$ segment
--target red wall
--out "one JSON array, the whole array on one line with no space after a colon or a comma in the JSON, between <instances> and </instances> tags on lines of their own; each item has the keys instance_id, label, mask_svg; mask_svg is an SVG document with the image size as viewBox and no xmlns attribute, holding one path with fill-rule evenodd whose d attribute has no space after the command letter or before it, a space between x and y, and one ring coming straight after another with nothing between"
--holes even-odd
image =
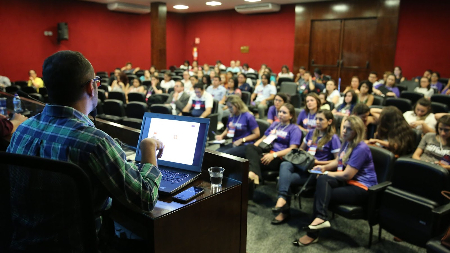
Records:
<instances>
[{"instance_id":1,"label":"red wall","mask_svg":"<svg viewBox=\"0 0 450 253\"><path fill-rule=\"evenodd\" d=\"M180 66L184 62L185 48L184 43L185 45L185 14L182 14L169 12L167 16L166 27L166 65L169 66L175 65L176 66Z\"/></svg>"},{"instance_id":2,"label":"red wall","mask_svg":"<svg viewBox=\"0 0 450 253\"><path fill-rule=\"evenodd\" d=\"M400 15L395 62L395 64L402 67L403 75L409 79L415 76L422 75L426 69L430 69L440 72L441 77L450 77L450 31L449 27L450 21L448 11L450 8L450 1L435 0L431 0L424 2L421 0L401 0Z\"/></svg>"},{"instance_id":3,"label":"red wall","mask_svg":"<svg viewBox=\"0 0 450 253\"><path fill-rule=\"evenodd\" d=\"M200 38L200 44L198 45L199 63L202 64L207 63L213 66L217 60L221 60L224 65L228 66L231 60L240 60L241 64L248 63L253 69L259 69L262 63L266 63L275 72L279 72L282 65L288 65L292 70L293 61L295 26L295 13L294 5L283 5L280 12L276 13L246 15L237 13L235 10L187 14L186 18L185 55L185 59L192 61L192 48L194 44L195 38ZM240 46L249 46L249 53L240 53Z\"/></svg>"},{"instance_id":4,"label":"red wall","mask_svg":"<svg viewBox=\"0 0 450 253\"><path fill-rule=\"evenodd\" d=\"M149 68L150 64L150 14L143 15L112 12L106 9L106 5L89 2L69 0L16 0L12 1L2 1L0 12L1 19L0 28L1 37L0 42L0 75L8 76L12 81L28 79L28 69L34 69L41 77L43 60L50 55L61 50L69 50L80 51L92 64L95 71L112 71L116 67L123 67L127 61L131 61L134 66ZM67 22L69 30L69 40L57 43L57 22ZM44 36L44 31L52 31L54 36L48 37Z\"/></svg>"}]
</instances>

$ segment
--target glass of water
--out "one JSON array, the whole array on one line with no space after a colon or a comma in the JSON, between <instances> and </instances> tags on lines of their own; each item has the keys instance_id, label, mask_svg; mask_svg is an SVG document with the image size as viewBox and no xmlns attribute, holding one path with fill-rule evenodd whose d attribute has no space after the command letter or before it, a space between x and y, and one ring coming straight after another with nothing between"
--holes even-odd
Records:
<instances>
[{"instance_id":1,"label":"glass of water","mask_svg":"<svg viewBox=\"0 0 450 253\"><path fill-rule=\"evenodd\" d=\"M211 183L211 188L216 188L221 187L222 183L224 168L220 167L212 167L208 169L210 175Z\"/></svg>"}]
</instances>

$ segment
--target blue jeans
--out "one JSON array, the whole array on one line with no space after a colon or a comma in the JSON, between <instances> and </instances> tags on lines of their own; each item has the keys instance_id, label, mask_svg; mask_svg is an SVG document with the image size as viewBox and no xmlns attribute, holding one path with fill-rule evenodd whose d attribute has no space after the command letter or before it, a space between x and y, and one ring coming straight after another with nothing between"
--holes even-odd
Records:
<instances>
[{"instance_id":1,"label":"blue jeans","mask_svg":"<svg viewBox=\"0 0 450 253\"><path fill-rule=\"evenodd\" d=\"M229 144L224 146L217 149L217 151L232 155L242 158L245 158L246 145L242 145L235 147L233 147L233 143L231 143Z\"/></svg>"},{"instance_id":2,"label":"blue jeans","mask_svg":"<svg viewBox=\"0 0 450 253\"><path fill-rule=\"evenodd\" d=\"M309 176L309 174L307 171L303 171L298 167L290 162L284 160L280 166L278 186L279 198L282 198L288 201L290 195L290 188L291 184L299 185L305 183Z\"/></svg>"}]
</instances>

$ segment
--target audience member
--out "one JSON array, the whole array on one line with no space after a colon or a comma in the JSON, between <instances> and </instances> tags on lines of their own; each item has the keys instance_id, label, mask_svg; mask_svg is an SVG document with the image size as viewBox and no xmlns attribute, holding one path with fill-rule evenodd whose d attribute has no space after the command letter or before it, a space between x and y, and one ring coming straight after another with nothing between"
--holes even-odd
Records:
<instances>
[{"instance_id":1,"label":"audience member","mask_svg":"<svg viewBox=\"0 0 450 253\"><path fill-rule=\"evenodd\" d=\"M316 128L316 114L319 109L321 105L320 99L317 94L313 93L311 93L306 95L306 101L305 103L306 105L303 111L301 111L297 120L297 124L302 131L309 131Z\"/></svg>"},{"instance_id":2,"label":"audience member","mask_svg":"<svg viewBox=\"0 0 450 253\"><path fill-rule=\"evenodd\" d=\"M241 70L237 67L236 66L235 61L231 60L233 61L230 61L230 67L229 67L225 70L228 72L237 73Z\"/></svg>"},{"instance_id":3,"label":"audience member","mask_svg":"<svg viewBox=\"0 0 450 253\"><path fill-rule=\"evenodd\" d=\"M161 99L156 96L152 96L152 94L162 94L163 92L162 87L161 89L159 78L154 76L152 76L151 79L151 85L148 90L147 92L146 99L147 100L149 104L159 104L164 102L165 101L161 101Z\"/></svg>"},{"instance_id":4,"label":"audience member","mask_svg":"<svg viewBox=\"0 0 450 253\"><path fill-rule=\"evenodd\" d=\"M230 96L231 95L236 95L240 97L242 96L242 92L241 91L238 87L238 83L237 79L233 78L231 79L229 79L228 82L226 93L226 97ZM218 80L218 77L214 77L217 78ZM224 100L223 102L225 102Z\"/></svg>"},{"instance_id":5,"label":"audience member","mask_svg":"<svg viewBox=\"0 0 450 253\"><path fill-rule=\"evenodd\" d=\"M185 60L182 66L181 64L179 68L180 68L180 69L189 71L191 69L190 62L187 60Z\"/></svg>"},{"instance_id":6,"label":"audience member","mask_svg":"<svg viewBox=\"0 0 450 253\"><path fill-rule=\"evenodd\" d=\"M417 101L412 111L408 111L403 114L404 118L411 128L421 131L425 134L429 132L434 132L437 121L436 123L435 115L432 112L431 102L427 98L422 98Z\"/></svg>"},{"instance_id":7,"label":"audience member","mask_svg":"<svg viewBox=\"0 0 450 253\"><path fill-rule=\"evenodd\" d=\"M212 83L211 80L212 80L209 75L205 75L203 76L202 77L202 84L206 87L208 88Z\"/></svg>"},{"instance_id":8,"label":"audience member","mask_svg":"<svg viewBox=\"0 0 450 253\"><path fill-rule=\"evenodd\" d=\"M430 99L430 97L434 94L434 90L431 88L430 81L428 78L422 77L420 80L420 86L415 88L414 91L415 92L423 94L425 98Z\"/></svg>"},{"instance_id":9,"label":"audience member","mask_svg":"<svg viewBox=\"0 0 450 253\"><path fill-rule=\"evenodd\" d=\"M213 84L206 89L206 93L207 92L212 95L213 99L219 101L218 116L218 125L219 125L218 129L219 129L223 126L222 122L222 118L227 116L230 115L230 111L225 109L224 111L225 104L226 94L227 91L225 87L220 85L220 83L219 78L215 77L213 81Z\"/></svg>"},{"instance_id":10,"label":"audience member","mask_svg":"<svg viewBox=\"0 0 450 253\"><path fill-rule=\"evenodd\" d=\"M184 91L184 85L181 81L177 80L179 81L175 81L174 91L170 93L168 98L165 102L165 104L171 107L173 115L177 115L181 113L181 112L186 106L189 101L190 97L189 93L185 92Z\"/></svg>"},{"instance_id":11,"label":"audience member","mask_svg":"<svg viewBox=\"0 0 450 253\"><path fill-rule=\"evenodd\" d=\"M338 104L340 96L340 92L337 89L337 87L334 80L328 80L326 84L326 88L324 92L326 93L326 100L335 104L336 105Z\"/></svg>"},{"instance_id":12,"label":"audience member","mask_svg":"<svg viewBox=\"0 0 450 253\"><path fill-rule=\"evenodd\" d=\"M281 72L278 73L277 78L277 82L280 77L283 78L289 78L294 79L294 75L293 73L289 71L289 69L287 65L283 65L281 69Z\"/></svg>"},{"instance_id":13,"label":"audience member","mask_svg":"<svg viewBox=\"0 0 450 253\"><path fill-rule=\"evenodd\" d=\"M255 143L253 142L260 137L260 131L257 123L252 113L249 112L247 107L239 97L235 95L232 95L227 98L226 104L230 111L230 116L229 116L227 125L224 132L221 134L216 136L216 140L223 140L226 136L232 139L232 143L219 148L217 151L222 152L243 158L245 158L246 145Z\"/></svg>"},{"instance_id":14,"label":"audience member","mask_svg":"<svg viewBox=\"0 0 450 253\"><path fill-rule=\"evenodd\" d=\"M39 88L43 88L44 87L44 83L42 79L38 77L37 76L36 72L34 70L30 70L29 72L29 76L28 85L29 86L36 88L37 92L39 92Z\"/></svg>"},{"instance_id":15,"label":"audience member","mask_svg":"<svg viewBox=\"0 0 450 253\"><path fill-rule=\"evenodd\" d=\"M145 88L141 83L140 79L136 78L132 80L134 81L133 82L132 86L129 87L126 93L134 92L143 93L145 94L146 93Z\"/></svg>"},{"instance_id":16,"label":"audience member","mask_svg":"<svg viewBox=\"0 0 450 253\"><path fill-rule=\"evenodd\" d=\"M157 158L161 157L164 145L156 139L146 138L140 144L142 159L140 167L131 162L127 162L125 152L110 136L95 127L87 115L97 107L99 81L94 81L95 73L93 67L81 53L69 51L59 51L45 60L43 66L43 74L48 92L50 103L46 105L42 112L22 123L13 135L7 152L12 153L37 156L71 162L81 167L91 179L93 204L97 233L102 225L101 212L110 207L113 201L139 213L148 212L154 208L158 198L158 190L161 179L161 174L157 167ZM50 248L55 252L65 252L69 249L78 252L84 252L80 227L87 221L82 221L81 217L68 215L68 210L79 209L79 204L65 192L66 185L60 184L57 178L50 191L42 192L40 185L44 174L35 171L33 176L25 171L11 171L10 182L14 187L11 191L11 203L12 217L15 228L10 247L10 251L22 251L32 249L37 252L48 252ZM53 205L45 205L46 201L38 201L42 198L52 198ZM30 192L30 179L36 187ZM33 203L23 204L31 199Z\"/></svg>"},{"instance_id":17,"label":"audience member","mask_svg":"<svg viewBox=\"0 0 450 253\"><path fill-rule=\"evenodd\" d=\"M219 76L219 77L221 76L217 74L216 71L212 70L211 71L209 75L212 81L215 76Z\"/></svg>"},{"instance_id":18,"label":"audience member","mask_svg":"<svg viewBox=\"0 0 450 253\"><path fill-rule=\"evenodd\" d=\"M402 71L402 70L400 66L396 66L394 69L395 83L396 84L398 84L406 80L404 76L403 78Z\"/></svg>"},{"instance_id":19,"label":"audience member","mask_svg":"<svg viewBox=\"0 0 450 253\"><path fill-rule=\"evenodd\" d=\"M367 135L367 126L370 124L377 124L377 121L381 113L381 109L377 108L372 108L375 109L379 109L379 111L377 115L377 117L371 116L370 115L372 109L369 108L366 104L362 103L357 103L353 109L351 115L354 115L358 117L363 121L365 127L365 131ZM340 133L343 133L343 124L340 124ZM341 122L345 122L345 121L347 117L346 116L342 118ZM364 139L368 139L366 135Z\"/></svg>"},{"instance_id":20,"label":"audience member","mask_svg":"<svg viewBox=\"0 0 450 253\"><path fill-rule=\"evenodd\" d=\"M441 93L442 94L446 95L450 95L450 79L449 79L447 84L443 89Z\"/></svg>"},{"instance_id":21,"label":"audience member","mask_svg":"<svg viewBox=\"0 0 450 253\"><path fill-rule=\"evenodd\" d=\"M428 133L422 138L420 143L413 155L412 158L439 165L448 170L450 170L450 147L449 143L450 139L450 115L445 115L439 119L436 126L436 133Z\"/></svg>"},{"instance_id":22,"label":"audience member","mask_svg":"<svg viewBox=\"0 0 450 253\"><path fill-rule=\"evenodd\" d=\"M339 152L338 159L334 160L326 165L318 165L314 169L324 173L318 177L317 182L313 210L313 220L310 225L306 227L308 232L298 240L294 240L293 244L297 246L307 246L318 241L319 230L331 227L328 216L328 207L330 202L337 204L345 204L352 205L366 203L368 196L368 188L377 184L377 178L370 149L364 141L364 125L361 119L353 115L348 117L344 123L343 137L344 141Z\"/></svg>"},{"instance_id":23,"label":"audience member","mask_svg":"<svg viewBox=\"0 0 450 253\"><path fill-rule=\"evenodd\" d=\"M245 63L244 62L243 67L241 72L245 74L250 73L256 73L255 70L249 67L249 64Z\"/></svg>"},{"instance_id":24,"label":"audience member","mask_svg":"<svg viewBox=\"0 0 450 253\"><path fill-rule=\"evenodd\" d=\"M144 73L144 75L140 77L140 81L151 81L151 74L149 70L145 70Z\"/></svg>"},{"instance_id":25,"label":"audience member","mask_svg":"<svg viewBox=\"0 0 450 253\"><path fill-rule=\"evenodd\" d=\"M211 72L212 71L207 63L206 62L203 66L203 74L209 76Z\"/></svg>"},{"instance_id":26,"label":"audience member","mask_svg":"<svg viewBox=\"0 0 450 253\"><path fill-rule=\"evenodd\" d=\"M373 71L372 71L369 73L368 80L372 85L372 86L379 83L378 82L377 72Z\"/></svg>"},{"instance_id":27,"label":"audience member","mask_svg":"<svg viewBox=\"0 0 450 253\"><path fill-rule=\"evenodd\" d=\"M113 81L118 80L119 80L119 76L121 72L121 69L120 68L116 68L114 71L114 74L109 77L108 84L110 86L112 85Z\"/></svg>"},{"instance_id":28,"label":"audience member","mask_svg":"<svg viewBox=\"0 0 450 253\"><path fill-rule=\"evenodd\" d=\"M254 143L246 146L246 157L249 161L249 178L255 184L259 184L259 179L262 178L262 170L278 170L282 161L282 157L290 152L291 150L299 147L301 140L302 134L298 127L295 124L295 108L290 104L286 103L279 109L279 118L280 122L275 122L265 131L264 136ZM263 141L269 147L268 149L263 150L260 145Z\"/></svg>"},{"instance_id":29,"label":"audience member","mask_svg":"<svg viewBox=\"0 0 450 253\"><path fill-rule=\"evenodd\" d=\"M247 76L243 73L239 73L238 75L237 82L238 80L237 88L238 86L241 91L246 91L250 92L250 91L252 87L246 82L247 78Z\"/></svg>"},{"instance_id":30,"label":"audience member","mask_svg":"<svg viewBox=\"0 0 450 253\"><path fill-rule=\"evenodd\" d=\"M373 90L374 94L380 95L383 96L396 97L400 97L400 92L398 88L398 87L395 86L395 78L396 78L394 74L389 74L386 79L386 82L383 84L377 87L373 87Z\"/></svg>"},{"instance_id":31,"label":"audience member","mask_svg":"<svg viewBox=\"0 0 450 253\"><path fill-rule=\"evenodd\" d=\"M152 76L156 74L157 74L157 72L156 68L152 65L150 68L150 71L149 69L151 76Z\"/></svg>"},{"instance_id":32,"label":"audience member","mask_svg":"<svg viewBox=\"0 0 450 253\"><path fill-rule=\"evenodd\" d=\"M359 89L360 92L358 98L360 102L366 104L367 106L371 106L372 105L374 100L374 96L372 95L373 89L373 87L372 82L368 81L364 81L360 84Z\"/></svg>"},{"instance_id":33,"label":"audience member","mask_svg":"<svg viewBox=\"0 0 450 253\"><path fill-rule=\"evenodd\" d=\"M313 131L308 132L301 145L300 149L308 152L315 157L315 165L325 165L336 159L341 146L339 138L335 133L334 115L328 110L321 110L317 112L316 121L317 128ZM301 178L305 178L309 177L309 172L301 170L301 168L287 161L283 161L280 166L280 171L278 183L278 199L273 212L278 213L271 223L275 225L282 223L288 219L290 214L290 207L291 201L290 188L291 184L301 184Z\"/></svg>"},{"instance_id":34,"label":"audience member","mask_svg":"<svg viewBox=\"0 0 450 253\"><path fill-rule=\"evenodd\" d=\"M258 110L259 118L264 118L265 114L265 110L267 109L267 101L272 100L274 99L275 95L277 92L275 86L268 84L270 76L266 74L263 74L261 78L262 85L258 85L255 89L251 97L251 101L254 106L256 106Z\"/></svg>"},{"instance_id":35,"label":"audience member","mask_svg":"<svg viewBox=\"0 0 450 253\"><path fill-rule=\"evenodd\" d=\"M206 93L202 84L195 84L194 88L194 92L191 96L188 103L187 104L182 111L187 113L191 112L192 116L196 117L205 118L211 114L213 105L213 99L212 95L207 92Z\"/></svg>"},{"instance_id":36,"label":"audience member","mask_svg":"<svg viewBox=\"0 0 450 253\"><path fill-rule=\"evenodd\" d=\"M0 90L4 89L6 87L11 86L11 82L9 78L5 76L1 76L0 74Z\"/></svg>"},{"instance_id":37,"label":"audience member","mask_svg":"<svg viewBox=\"0 0 450 253\"><path fill-rule=\"evenodd\" d=\"M344 96L344 102L337 107L337 108L333 110L333 114L335 115L342 116L349 116L352 112L354 107L358 102L358 98L355 92L356 91L350 90L346 92Z\"/></svg>"},{"instance_id":38,"label":"audience member","mask_svg":"<svg viewBox=\"0 0 450 253\"><path fill-rule=\"evenodd\" d=\"M264 72L267 67L267 65L266 64L262 64L259 71L258 70L259 80L261 78L264 73Z\"/></svg>"},{"instance_id":39,"label":"audience member","mask_svg":"<svg viewBox=\"0 0 450 253\"><path fill-rule=\"evenodd\" d=\"M18 126L26 120L28 119L27 117L22 115L18 113L14 113L11 119L9 120L3 115L0 114L0 138L2 138L7 141L9 141L12 135L16 130ZM7 151L5 150L0 150L3 151Z\"/></svg>"},{"instance_id":40,"label":"audience member","mask_svg":"<svg viewBox=\"0 0 450 253\"><path fill-rule=\"evenodd\" d=\"M320 100L321 104L320 110L330 110L331 112L331 106L330 101L329 103L326 99L327 94L325 93L321 93L318 95Z\"/></svg>"},{"instance_id":41,"label":"audience member","mask_svg":"<svg viewBox=\"0 0 450 253\"><path fill-rule=\"evenodd\" d=\"M194 71L194 76L196 72L197 77L198 75L199 80L202 80L203 83L203 75L204 77L203 72L201 69L198 69L195 73Z\"/></svg>"},{"instance_id":42,"label":"audience member","mask_svg":"<svg viewBox=\"0 0 450 253\"><path fill-rule=\"evenodd\" d=\"M127 75L123 72L120 72L118 78L112 82L110 89L110 91L115 91L126 92L129 86L128 79Z\"/></svg>"},{"instance_id":43,"label":"audience member","mask_svg":"<svg viewBox=\"0 0 450 253\"><path fill-rule=\"evenodd\" d=\"M320 83L321 85L325 85L328 80L330 80L330 78L324 75L319 68L315 68L314 73L314 81L315 79L316 83Z\"/></svg>"},{"instance_id":44,"label":"audience member","mask_svg":"<svg viewBox=\"0 0 450 253\"><path fill-rule=\"evenodd\" d=\"M351 80L351 82L350 86L347 86L343 93L345 93L350 90L354 90L355 93L358 94L360 93L359 89L360 83L359 78L357 76L353 76Z\"/></svg>"},{"instance_id":45,"label":"audience member","mask_svg":"<svg viewBox=\"0 0 450 253\"><path fill-rule=\"evenodd\" d=\"M415 149L415 141L416 135L404 118L400 110L393 106L388 106L383 108L380 116L377 131L375 134L375 138L368 140L367 144L377 145L387 149L397 156L401 156L413 153Z\"/></svg>"},{"instance_id":46,"label":"audience member","mask_svg":"<svg viewBox=\"0 0 450 253\"><path fill-rule=\"evenodd\" d=\"M444 86L445 85L440 82L439 81L440 76L439 72L433 72L431 76L431 88L435 89L440 93L442 90Z\"/></svg>"},{"instance_id":47,"label":"audience member","mask_svg":"<svg viewBox=\"0 0 450 253\"><path fill-rule=\"evenodd\" d=\"M306 83L305 89L304 89L303 93L305 94L314 93L318 94L322 92L325 88L325 86L320 82L318 82L314 80L311 77L309 72L307 70L304 75L304 79ZM299 88L302 89L302 87Z\"/></svg>"},{"instance_id":48,"label":"audience member","mask_svg":"<svg viewBox=\"0 0 450 253\"><path fill-rule=\"evenodd\" d=\"M431 76L433 72L431 71L433 70L428 69L427 71L426 69L423 75L424 76L419 76L415 77L415 81L414 79L415 82L419 82L422 77L424 77L428 79L431 79Z\"/></svg>"},{"instance_id":49,"label":"audience member","mask_svg":"<svg viewBox=\"0 0 450 253\"><path fill-rule=\"evenodd\" d=\"M306 70L304 66L301 66L299 69L299 74L298 72L295 78L295 82L299 82L301 78L302 80L303 78L303 76Z\"/></svg>"},{"instance_id":50,"label":"audience member","mask_svg":"<svg viewBox=\"0 0 450 253\"><path fill-rule=\"evenodd\" d=\"M284 93L277 93L274 99L274 105L270 106L268 112L267 119L266 121L270 124L272 124L274 122L279 122L278 113L278 112L282 105L289 102L288 100L288 96Z\"/></svg>"},{"instance_id":51,"label":"audience member","mask_svg":"<svg viewBox=\"0 0 450 253\"><path fill-rule=\"evenodd\" d=\"M169 89L174 87L175 83L172 79L172 76L170 71L166 71L164 74L164 80L161 81L161 84L160 84L163 89L164 93L168 93Z\"/></svg>"},{"instance_id":52,"label":"audience member","mask_svg":"<svg viewBox=\"0 0 450 253\"><path fill-rule=\"evenodd\" d=\"M238 68L239 68L239 72L242 72L242 68L243 69L241 65L240 60L236 60L235 66Z\"/></svg>"},{"instance_id":53,"label":"audience member","mask_svg":"<svg viewBox=\"0 0 450 253\"><path fill-rule=\"evenodd\" d=\"M127 61L126 66L122 67L121 70L122 71L126 74L134 74L141 69L138 67L134 68L132 67L132 63Z\"/></svg>"},{"instance_id":54,"label":"audience member","mask_svg":"<svg viewBox=\"0 0 450 253\"><path fill-rule=\"evenodd\" d=\"M220 73L220 70L226 70L226 66L222 64L220 60L217 61L215 66L218 67L218 70L215 72Z\"/></svg>"}]
</instances>

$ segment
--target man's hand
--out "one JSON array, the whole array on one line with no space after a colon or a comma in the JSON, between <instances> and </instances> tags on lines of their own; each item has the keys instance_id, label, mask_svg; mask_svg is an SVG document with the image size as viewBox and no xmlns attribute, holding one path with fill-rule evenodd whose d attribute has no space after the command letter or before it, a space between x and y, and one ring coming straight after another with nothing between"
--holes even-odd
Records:
<instances>
[{"instance_id":1,"label":"man's hand","mask_svg":"<svg viewBox=\"0 0 450 253\"><path fill-rule=\"evenodd\" d=\"M173 97L175 101L178 99L179 93L178 92L174 92Z\"/></svg>"},{"instance_id":2,"label":"man's hand","mask_svg":"<svg viewBox=\"0 0 450 253\"><path fill-rule=\"evenodd\" d=\"M219 141L224 139L223 138L221 135L216 135L215 138L217 140Z\"/></svg>"},{"instance_id":3,"label":"man's hand","mask_svg":"<svg viewBox=\"0 0 450 253\"><path fill-rule=\"evenodd\" d=\"M259 104L266 105L266 100L265 99L259 102L261 103Z\"/></svg>"},{"instance_id":4,"label":"man's hand","mask_svg":"<svg viewBox=\"0 0 450 253\"><path fill-rule=\"evenodd\" d=\"M264 155L261 159L261 163L265 165L267 165L273 160L274 160L273 154L272 153L268 153Z\"/></svg>"},{"instance_id":5,"label":"man's hand","mask_svg":"<svg viewBox=\"0 0 450 253\"><path fill-rule=\"evenodd\" d=\"M157 160L155 159L162 157L163 152L164 148L164 144L159 140L155 139L157 138L151 137L153 138L147 138L141 141L140 146L140 147L142 154L142 163L150 163L156 166L157 166Z\"/></svg>"},{"instance_id":6,"label":"man's hand","mask_svg":"<svg viewBox=\"0 0 450 253\"><path fill-rule=\"evenodd\" d=\"M29 118L18 113L15 113L12 118L11 121L16 121L20 124L24 122L24 121L28 119Z\"/></svg>"},{"instance_id":7,"label":"man's hand","mask_svg":"<svg viewBox=\"0 0 450 253\"><path fill-rule=\"evenodd\" d=\"M237 140L232 144L235 146L239 146L243 143L243 139L242 138Z\"/></svg>"}]
</instances>

